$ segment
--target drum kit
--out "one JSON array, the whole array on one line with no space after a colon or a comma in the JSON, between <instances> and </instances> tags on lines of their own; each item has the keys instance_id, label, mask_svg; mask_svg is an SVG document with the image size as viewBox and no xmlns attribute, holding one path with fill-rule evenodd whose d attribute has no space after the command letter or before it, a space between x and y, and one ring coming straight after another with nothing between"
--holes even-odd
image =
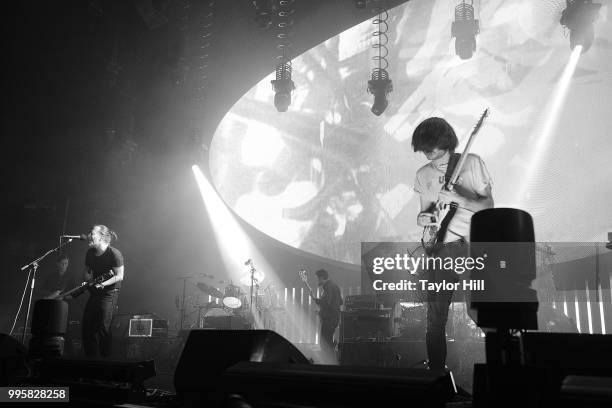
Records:
<instances>
[{"instance_id":1,"label":"drum kit","mask_svg":"<svg viewBox=\"0 0 612 408\"><path fill-rule=\"evenodd\" d=\"M232 283L232 281L218 281L226 285L224 288L217 288L209 284L202 282L196 283L196 287L206 295L208 295L210 301L198 306L200 311L198 321L201 326L202 310L204 318L210 317L233 316L244 316L247 311L247 303L246 295L241 287Z\"/></svg>"},{"instance_id":2,"label":"drum kit","mask_svg":"<svg viewBox=\"0 0 612 408\"><path fill-rule=\"evenodd\" d=\"M262 313L265 308L271 306L272 302L270 293L271 285L262 293L259 292L261 282L266 278L263 272L255 270L252 261L249 260L244 264L250 266L249 272L245 274L238 279L236 284L231 280L222 280L217 282L226 286L218 288L210 284L203 282L197 282L195 285L202 293L209 296L209 302L197 305L198 309L198 327L211 327L206 322L214 321L221 317L236 317L240 320L253 325L255 313ZM208 275L202 274L208 278L214 279L214 275ZM249 307L252 303L253 308ZM249 296L247 291L251 292Z\"/></svg>"}]
</instances>

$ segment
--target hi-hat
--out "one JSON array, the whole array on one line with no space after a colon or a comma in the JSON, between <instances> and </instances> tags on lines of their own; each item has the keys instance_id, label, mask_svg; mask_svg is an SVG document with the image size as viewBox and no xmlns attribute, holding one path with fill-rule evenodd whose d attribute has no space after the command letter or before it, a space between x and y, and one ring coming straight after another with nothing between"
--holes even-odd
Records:
<instances>
[{"instance_id":1,"label":"hi-hat","mask_svg":"<svg viewBox=\"0 0 612 408\"><path fill-rule=\"evenodd\" d=\"M263 281L265 277L265 274L261 271L255 271L254 275L253 273L254 280L253 284L256 285L260 285ZM251 274L250 272L248 273L243 275L239 280L240 283L245 286L251 286Z\"/></svg>"}]
</instances>

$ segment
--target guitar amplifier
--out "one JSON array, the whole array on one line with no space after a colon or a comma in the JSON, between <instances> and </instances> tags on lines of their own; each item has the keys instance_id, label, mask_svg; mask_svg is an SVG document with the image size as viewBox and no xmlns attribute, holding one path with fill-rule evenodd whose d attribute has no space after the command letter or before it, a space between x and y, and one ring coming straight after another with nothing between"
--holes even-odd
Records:
<instances>
[{"instance_id":1,"label":"guitar amplifier","mask_svg":"<svg viewBox=\"0 0 612 408\"><path fill-rule=\"evenodd\" d=\"M167 320L149 318L135 317L129 320L128 337L168 337L168 324Z\"/></svg>"},{"instance_id":2,"label":"guitar amplifier","mask_svg":"<svg viewBox=\"0 0 612 408\"><path fill-rule=\"evenodd\" d=\"M372 294L366 295L352 295L346 296L345 301L344 300L346 310L365 309L376 309L378 306L376 296Z\"/></svg>"},{"instance_id":3,"label":"guitar amplifier","mask_svg":"<svg viewBox=\"0 0 612 408\"><path fill-rule=\"evenodd\" d=\"M145 318L132 318L129 322L129 326L128 337L152 337L153 319Z\"/></svg>"},{"instance_id":4,"label":"guitar amplifier","mask_svg":"<svg viewBox=\"0 0 612 408\"><path fill-rule=\"evenodd\" d=\"M353 311L341 312L340 327L340 342L349 341L388 338L392 337L393 327L392 320L392 309L361 309Z\"/></svg>"}]
</instances>

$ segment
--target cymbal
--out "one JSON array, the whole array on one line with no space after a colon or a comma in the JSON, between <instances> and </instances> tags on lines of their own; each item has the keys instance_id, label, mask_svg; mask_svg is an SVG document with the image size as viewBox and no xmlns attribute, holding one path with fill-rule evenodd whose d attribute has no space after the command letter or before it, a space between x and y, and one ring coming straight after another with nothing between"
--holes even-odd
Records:
<instances>
[{"instance_id":1,"label":"cymbal","mask_svg":"<svg viewBox=\"0 0 612 408\"><path fill-rule=\"evenodd\" d=\"M225 295L221 292L217 289L207 284L202 282L199 282L195 284L200 290L209 295L216 298L221 298Z\"/></svg>"},{"instance_id":2,"label":"cymbal","mask_svg":"<svg viewBox=\"0 0 612 408\"><path fill-rule=\"evenodd\" d=\"M265 274L264 273L260 271L256 271L254 274L254 280L255 278L254 284L261 284L265 278ZM251 273L246 273L248 274L243 275L239 280L240 283L245 286L251 286Z\"/></svg>"}]
</instances>

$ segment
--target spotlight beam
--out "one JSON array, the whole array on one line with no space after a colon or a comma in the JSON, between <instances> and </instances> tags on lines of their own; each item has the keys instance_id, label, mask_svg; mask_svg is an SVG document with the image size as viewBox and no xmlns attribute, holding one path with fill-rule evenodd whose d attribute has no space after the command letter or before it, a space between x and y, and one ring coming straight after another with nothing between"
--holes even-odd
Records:
<instances>
[{"instance_id":1,"label":"spotlight beam","mask_svg":"<svg viewBox=\"0 0 612 408\"><path fill-rule=\"evenodd\" d=\"M197 165L193 165L192 169L211 223L222 260L230 279L237 281L245 270L244 259L254 259L258 266L258 270L265 272L267 284L280 282L278 276L257 248L244 230L239 224L234 215L221 198ZM301 307L286 305L290 325L298 334L298 338L307 338L304 334L315 331L313 323ZM256 328L264 328L263 320L257 310L253 310Z\"/></svg>"},{"instance_id":2,"label":"spotlight beam","mask_svg":"<svg viewBox=\"0 0 612 408\"><path fill-rule=\"evenodd\" d=\"M252 252L249 247L248 242L248 238L231 213L210 183L205 177L198 166L194 165L192 169L205 206L210 219L219 249L225 266L228 271L241 271L241 261L252 257Z\"/></svg>"},{"instance_id":3,"label":"spotlight beam","mask_svg":"<svg viewBox=\"0 0 612 408\"><path fill-rule=\"evenodd\" d=\"M582 51L582 46L578 45L574 49L566 66L552 94L542 117L544 122L540 131L538 128L529 140L536 138L536 144L532 151L525 174L524 181L519 190L518 199L518 204L519 208L525 208L530 198L529 194L534 187L537 187L538 178L536 177L546 153L551 145L552 140L552 136L556 128L565 99L570 86L572 77L574 73Z\"/></svg>"}]
</instances>

